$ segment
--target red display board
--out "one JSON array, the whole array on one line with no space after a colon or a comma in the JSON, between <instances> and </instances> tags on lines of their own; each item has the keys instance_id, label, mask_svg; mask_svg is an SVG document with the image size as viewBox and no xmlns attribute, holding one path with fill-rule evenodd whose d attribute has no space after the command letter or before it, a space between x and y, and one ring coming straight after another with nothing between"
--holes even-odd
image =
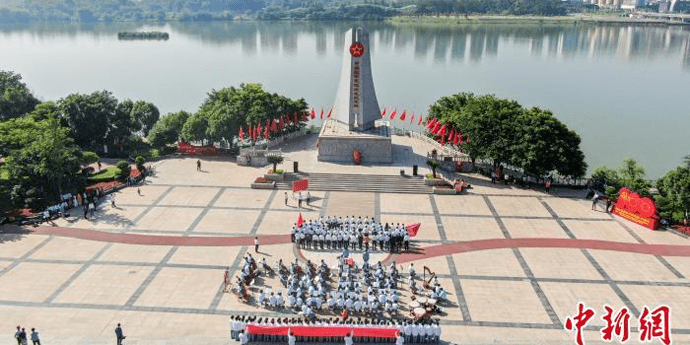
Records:
<instances>
[{"instance_id":1,"label":"red display board","mask_svg":"<svg viewBox=\"0 0 690 345\"><path fill-rule=\"evenodd\" d=\"M297 192L305 190L308 190L309 183L308 179L301 179L303 180L294 181L293 184L293 189L292 187L293 192Z\"/></svg>"},{"instance_id":2,"label":"red display board","mask_svg":"<svg viewBox=\"0 0 690 345\"><path fill-rule=\"evenodd\" d=\"M288 333L288 328L296 336L309 336L332 337L343 337L352 332L355 338L356 337L395 338L399 331L398 329L388 328L362 327L357 327L345 326L346 327L335 326L267 326L247 325L246 329L248 333L252 334L275 335L286 336Z\"/></svg>"},{"instance_id":3,"label":"red display board","mask_svg":"<svg viewBox=\"0 0 690 345\"><path fill-rule=\"evenodd\" d=\"M650 198L646 197L642 198L638 194L631 191L626 188L622 188L619 193L619 196L612 210L612 213L653 230L657 229L659 225L658 219L656 216L657 209L655 203Z\"/></svg>"}]
</instances>

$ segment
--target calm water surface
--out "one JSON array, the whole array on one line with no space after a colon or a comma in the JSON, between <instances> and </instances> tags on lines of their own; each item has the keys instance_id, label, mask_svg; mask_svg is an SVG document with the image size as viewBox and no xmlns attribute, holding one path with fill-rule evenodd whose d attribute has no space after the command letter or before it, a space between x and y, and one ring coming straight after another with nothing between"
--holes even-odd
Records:
<instances>
[{"instance_id":1,"label":"calm water surface","mask_svg":"<svg viewBox=\"0 0 690 345\"><path fill-rule=\"evenodd\" d=\"M538 106L549 109L580 134L590 169L603 164L616 167L624 157L634 156L646 167L650 177L656 177L677 166L690 151L688 92L690 88L690 30L678 28L610 27L468 26L454 28L398 27L381 23L365 23L370 32L374 81L380 105L394 106L418 117L439 97L458 92L490 93L516 100L525 106ZM251 23L173 23L161 25L118 24L91 26L40 24L29 27L0 27L0 68L21 73L30 89L42 100L56 100L72 93L89 93L96 90L110 90L119 98L143 99L155 103L163 113L181 110L196 111L210 90L247 82L260 82L269 90L295 98L304 97L317 111L333 104L340 71L344 32L355 23ZM121 30L159 30L171 32L169 41L119 41L116 34Z\"/></svg>"}]
</instances>

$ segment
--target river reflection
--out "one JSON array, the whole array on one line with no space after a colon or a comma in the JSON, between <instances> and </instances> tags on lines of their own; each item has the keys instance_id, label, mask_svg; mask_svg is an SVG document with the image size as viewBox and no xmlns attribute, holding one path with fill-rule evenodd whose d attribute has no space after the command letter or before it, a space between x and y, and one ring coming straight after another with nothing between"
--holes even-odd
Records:
<instances>
[{"instance_id":1,"label":"river reflection","mask_svg":"<svg viewBox=\"0 0 690 345\"><path fill-rule=\"evenodd\" d=\"M327 110L333 102L340 74L345 32L353 26L365 26L370 32L373 76L379 104L415 113L417 120L440 97L458 92L493 93L500 97L513 99L528 107L537 105L550 110L582 136L582 146L591 169L605 163L616 167L624 157L637 156L653 178L677 166L690 149L687 91L690 87L690 31L681 27L492 25L469 25L449 27L412 25L397 26L382 22L224 22L198 23L170 22L166 23L123 23L87 25L42 23L31 26L0 26L0 69L20 72L29 87L41 100L56 100L72 93L109 89L120 99L142 99L153 102L165 113L179 110L196 111L210 89L238 85L243 82L261 82L267 90L306 100L314 108ZM117 41L117 31L155 31L170 32L169 41ZM395 121L396 126L418 130L416 123Z\"/></svg>"}]
</instances>

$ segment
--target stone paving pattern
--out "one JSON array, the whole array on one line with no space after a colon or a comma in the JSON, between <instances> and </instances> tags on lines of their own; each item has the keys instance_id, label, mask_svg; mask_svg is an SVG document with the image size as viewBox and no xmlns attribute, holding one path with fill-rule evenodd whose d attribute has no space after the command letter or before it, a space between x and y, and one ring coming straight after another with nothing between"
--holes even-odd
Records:
<instances>
[{"instance_id":1,"label":"stone paving pattern","mask_svg":"<svg viewBox=\"0 0 690 345\"><path fill-rule=\"evenodd\" d=\"M128 344L235 344L228 336L228 315L243 314L263 316L290 315L238 302L234 295L222 293L223 270L228 266L234 272L247 251L259 258L293 260L297 254L315 260L336 256L332 253L297 251L286 235L299 214L294 199L284 206L284 191L252 190L247 186L267 169L237 166L227 159L202 159L202 172L196 172L195 157L157 162L157 174L141 186L141 197L132 187L116 193L117 209L103 202L95 219L84 220L81 216L58 220L56 227L41 227L31 234L7 227L0 234L0 323L7 335L1 344L11 344L15 325L38 328L45 344L112 344L115 325L122 322ZM444 341L455 344L574 344L574 335L563 330L564 318L575 314L578 301L598 312L584 333L587 345L601 343L599 332L604 303L618 309L626 305L633 312L631 344L637 344L637 316L644 306L669 305L672 309L673 341L678 344L690 344L690 261L687 238L671 232L653 231L590 209L591 203L563 190L554 195L508 186L495 186L479 181L469 194L456 196L331 192L315 192L316 201L300 211L306 219L327 215L370 215L387 222L422 222L422 228L417 238L422 254L400 254L387 260L414 261L419 273L424 265L438 273L442 285L450 290L448 312L441 317ZM390 166L348 166L316 163L313 143L308 140L294 142L284 148L287 156L286 167L298 159L302 171L392 174L423 156L426 144L394 135L394 144L412 146L415 155ZM275 278L260 278L259 285L279 287ZM253 237L258 235L262 244L259 254L254 254ZM375 260L388 257L382 253L374 256Z\"/></svg>"}]
</instances>

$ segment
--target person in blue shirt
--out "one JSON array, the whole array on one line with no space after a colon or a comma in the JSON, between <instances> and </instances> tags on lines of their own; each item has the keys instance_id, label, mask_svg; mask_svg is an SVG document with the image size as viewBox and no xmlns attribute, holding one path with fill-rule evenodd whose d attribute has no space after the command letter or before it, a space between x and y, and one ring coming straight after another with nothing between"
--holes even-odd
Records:
<instances>
[{"instance_id":1,"label":"person in blue shirt","mask_svg":"<svg viewBox=\"0 0 690 345\"><path fill-rule=\"evenodd\" d=\"M117 345L122 345L122 340L126 339L125 338L125 337L122 330L121 325L119 322L116 327L115 332L117 340Z\"/></svg>"}]
</instances>

